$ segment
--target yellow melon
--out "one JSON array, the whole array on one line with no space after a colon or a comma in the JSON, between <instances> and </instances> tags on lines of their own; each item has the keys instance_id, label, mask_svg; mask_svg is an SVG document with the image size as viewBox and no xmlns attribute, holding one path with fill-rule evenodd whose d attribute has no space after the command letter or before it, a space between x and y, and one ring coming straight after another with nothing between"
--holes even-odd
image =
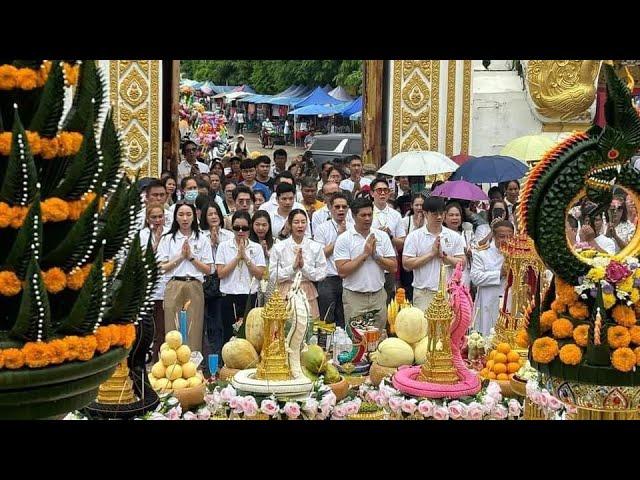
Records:
<instances>
[{"instance_id":1,"label":"yellow melon","mask_svg":"<svg viewBox=\"0 0 640 480\"><path fill-rule=\"evenodd\" d=\"M167 367L166 372L166 378L172 381L182 377L182 367L178 364L177 363Z\"/></svg>"},{"instance_id":2,"label":"yellow melon","mask_svg":"<svg viewBox=\"0 0 640 480\"><path fill-rule=\"evenodd\" d=\"M202 384L202 380L199 376L195 376L188 379L189 388L190 387L194 387L198 386Z\"/></svg>"},{"instance_id":3,"label":"yellow melon","mask_svg":"<svg viewBox=\"0 0 640 480\"><path fill-rule=\"evenodd\" d=\"M262 317L263 307L252 308L247 315L245 329L245 337L253 346L257 352L260 352L262 348L264 337L264 326Z\"/></svg>"},{"instance_id":4,"label":"yellow melon","mask_svg":"<svg viewBox=\"0 0 640 480\"><path fill-rule=\"evenodd\" d=\"M181 333L176 330L168 332L165 336L165 341L171 349L175 350L181 346L183 341Z\"/></svg>"},{"instance_id":5,"label":"yellow melon","mask_svg":"<svg viewBox=\"0 0 640 480\"><path fill-rule=\"evenodd\" d=\"M182 365L182 377L186 379L188 379L195 376L196 374L196 365L192 362L188 362Z\"/></svg>"},{"instance_id":6,"label":"yellow melon","mask_svg":"<svg viewBox=\"0 0 640 480\"><path fill-rule=\"evenodd\" d=\"M183 364L190 361L191 353L191 351L188 345L182 345L176 350L177 358L178 362L182 364Z\"/></svg>"},{"instance_id":7,"label":"yellow melon","mask_svg":"<svg viewBox=\"0 0 640 480\"><path fill-rule=\"evenodd\" d=\"M161 378L165 377L165 371L166 369L164 364L160 361L157 361L153 366L151 370L151 374L156 378Z\"/></svg>"},{"instance_id":8,"label":"yellow melon","mask_svg":"<svg viewBox=\"0 0 640 480\"><path fill-rule=\"evenodd\" d=\"M175 351L171 349L167 349L162 352L161 351L160 357L162 364L166 367L167 367L176 363L177 361L177 355Z\"/></svg>"}]
</instances>

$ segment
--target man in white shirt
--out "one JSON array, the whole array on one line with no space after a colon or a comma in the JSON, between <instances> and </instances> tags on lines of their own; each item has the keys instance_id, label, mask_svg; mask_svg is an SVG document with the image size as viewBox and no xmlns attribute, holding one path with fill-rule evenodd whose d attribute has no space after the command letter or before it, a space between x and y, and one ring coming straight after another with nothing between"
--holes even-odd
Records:
<instances>
[{"instance_id":1,"label":"man in white shirt","mask_svg":"<svg viewBox=\"0 0 640 480\"><path fill-rule=\"evenodd\" d=\"M293 176L290 171L285 171L278 175L277 175L274 181L274 192L268 200L261 205L259 209L265 211L271 215L279 207L276 192L277 186L282 183L287 183L293 186L294 184ZM292 208L295 209L303 209L304 211L304 206L300 203L294 201Z\"/></svg>"},{"instance_id":2,"label":"man in white shirt","mask_svg":"<svg viewBox=\"0 0 640 480\"><path fill-rule=\"evenodd\" d=\"M492 228L494 241L473 251L472 262L470 277L477 290L474 307L475 322L473 328L485 336L490 334L490 330L494 327L498 317L500 305L500 298L504 295L508 272L504 263L504 258L500 249L514 234L514 226L508 221L502 220L493 224Z\"/></svg>"},{"instance_id":3,"label":"man in white shirt","mask_svg":"<svg viewBox=\"0 0 640 480\"><path fill-rule=\"evenodd\" d=\"M387 181L383 178L376 178L370 184L372 194L374 201L372 228L376 228L384 232L389 236L396 251L402 249L406 235L405 227L399 212L389 206L387 202L391 192ZM385 272L385 289L387 293L387 302L390 302L395 293L395 277L388 272Z\"/></svg>"},{"instance_id":4,"label":"man in white shirt","mask_svg":"<svg viewBox=\"0 0 640 480\"><path fill-rule=\"evenodd\" d=\"M197 161L196 155L197 149L197 145L192 141L186 141L182 147L182 152L184 156L184 160L179 163L178 168L178 175L177 182L180 183L183 178L189 176L197 177L202 173L209 173L209 166L201 162Z\"/></svg>"},{"instance_id":5,"label":"man in white shirt","mask_svg":"<svg viewBox=\"0 0 640 480\"><path fill-rule=\"evenodd\" d=\"M398 198L404 195L411 195L411 188L409 178L408 176L396 176L397 184L396 182L397 187L397 191L396 198Z\"/></svg>"},{"instance_id":6,"label":"man in white shirt","mask_svg":"<svg viewBox=\"0 0 640 480\"><path fill-rule=\"evenodd\" d=\"M282 149L278 149L273 152L273 156L274 164L271 169L270 175L273 179L278 175L286 171L287 155L286 150Z\"/></svg>"},{"instance_id":7,"label":"man in white shirt","mask_svg":"<svg viewBox=\"0 0 640 480\"><path fill-rule=\"evenodd\" d=\"M337 238L349 228L353 227L354 222L346 216L349 209L347 195L335 192L328 200L328 204L331 208L331 219L320 224L314 231L314 240L323 245L325 255L327 259L327 275L324 280L320 281L317 286L318 294L318 303L321 319L330 323L334 323L338 326L345 327L342 297L343 289L342 280L337 271L334 256L334 249Z\"/></svg>"},{"instance_id":8,"label":"man in white shirt","mask_svg":"<svg viewBox=\"0 0 640 480\"><path fill-rule=\"evenodd\" d=\"M408 235L404 244L403 257L403 265L405 270L414 272L414 279L412 284L414 288L413 305L421 310L426 311L438 290L441 266L443 263L448 266L455 267L457 263L465 261L464 248L464 240L460 234L442 226L445 204L443 199L439 197L429 197L423 204L426 221L425 226L415 230ZM448 278L454 270L449 269Z\"/></svg>"},{"instance_id":9,"label":"man in white shirt","mask_svg":"<svg viewBox=\"0 0 640 480\"><path fill-rule=\"evenodd\" d=\"M358 155L353 155L350 160L349 164L350 172L350 177L341 181L340 186L341 189L346 190L354 195L361 190L362 186L371 184L371 180L362 176L363 165L362 160Z\"/></svg>"},{"instance_id":10,"label":"man in white shirt","mask_svg":"<svg viewBox=\"0 0 640 480\"><path fill-rule=\"evenodd\" d=\"M143 204L142 208L137 217L138 225L138 229L142 230L145 226L146 216L146 205L153 203L158 203L163 206L164 214L164 224L168 229L171 225L173 220L173 210L166 207L167 194L166 189L162 182L157 179L153 179L145 188L145 204Z\"/></svg>"},{"instance_id":11,"label":"man in white shirt","mask_svg":"<svg viewBox=\"0 0 640 480\"><path fill-rule=\"evenodd\" d=\"M329 181L323 185L322 192L325 203L325 205L317 210L312 218L312 233L316 231L322 224L329 221L332 217L329 205L330 198L337 193L341 191L337 182ZM353 218L349 209L346 215L348 222L353 223ZM348 195L346 198L349 199Z\"/></svg>"},{"instance_id":12,"label":"man in white shirt","mask_svg":"<svg viewBox=\"0 0 640 480\"><path fill-rule=\"evenodd\" d=\"M394 275L397 268L396 255L388 235L377 229L372 229L373 205L371 201L363 198L358 198L352 202L351 209L355 222L354 227L348 229L337 238L334 249L334 256L337 272L343 279L343 299L345 323L365 312L376 311L374 325L381 330L385 329L387 320L386 295L384 288L385 279L384 275L385 269Z\"/></svg>"},{"instance_id":13,"label":"man in white shirt","mask_svg":"<svg viewBox=\"0 0 640 480\"><path fill-rule=\"evenodd\" d=\"M291 138L291 131L290 124L288 120L289 119L285 119L283 134L284 132L285 142L287 144L291 143L290 136Z\"/></svg>"},{"instance_id":14,"label":"man in white shirt","mask_svg":"<svg viewBox=\"0 0 640 480\"><path fill-rule=\"evenodd\" d=\"M287 219L289 214L293 208L295 195L295 187L286 182L284 183L280 183L276 189L276 193L278 204L278 208L269 212L271 220L272 228L274 239L278 238L282 239L288 237L290 233ZM309 222L308 221L305 236L311 238L311 234Z\"/></svg>"}]
</instances>

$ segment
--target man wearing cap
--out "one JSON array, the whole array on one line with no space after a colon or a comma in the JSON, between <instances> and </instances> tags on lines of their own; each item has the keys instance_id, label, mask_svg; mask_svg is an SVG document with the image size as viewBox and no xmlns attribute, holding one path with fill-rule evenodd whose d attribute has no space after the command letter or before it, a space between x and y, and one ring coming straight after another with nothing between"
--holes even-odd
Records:
<instances>
[{"instance_id":1,"label":"man wearing cap","mask_svg":"<svg viewBox=\"0 0 640 480\"><path fill-rule=\"evenodd\" d=\"M179 163L178 168L178 176L177 183L180 183L183 178L190 176L198 176L202 173L209 173L210 169L206 164L198 161L196 157L197 147L196 143L192 141L186 141L182 147L182 152L184 156L184 160Z\"/></svg>"}]
</instances>

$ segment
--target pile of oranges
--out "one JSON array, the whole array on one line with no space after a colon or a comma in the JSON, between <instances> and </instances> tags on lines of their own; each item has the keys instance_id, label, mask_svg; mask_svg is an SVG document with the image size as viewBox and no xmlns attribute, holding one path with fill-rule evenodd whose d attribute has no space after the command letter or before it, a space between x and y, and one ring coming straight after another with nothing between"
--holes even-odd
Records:
<instances>
[{"instance_id":1,"label":"pile of oranges","mask_svg":"<svg viewBox=\"0 0 640 480\"><path fill-rule=\"evenodd\" d=\"M524 361L516 351L512 350L508 343L499 343L496 349L490 352L486 365L480 372L481 377L496 380L509 380L520 368L523 365Z\"/></svg>"}]
</instances>

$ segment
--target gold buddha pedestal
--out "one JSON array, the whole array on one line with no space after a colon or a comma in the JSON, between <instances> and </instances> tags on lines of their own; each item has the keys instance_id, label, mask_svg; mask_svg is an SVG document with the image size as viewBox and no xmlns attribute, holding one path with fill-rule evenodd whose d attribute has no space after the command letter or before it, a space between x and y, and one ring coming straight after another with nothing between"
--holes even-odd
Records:
<instances>
[{"instance_id":1,"label":"gold buddha pedestal","mask_svg":"<svg viewBox=\"0 0 640 480\"><path fill-rule=\"evenodd\" d=\"M544 273L545 266L536 253L533 242L524 232L519 232L512 237L502 249L509 272L507 277L510 281L505 290L504 296L505 300L499 309L499 315L495 327L495 334L493 338L494 347L501 343L508 343L512 349L518 352L521 357L527 358L527 350L518 346L516 342L516 332L524 326L525 310L531 306L535 292L535 286L540 275Z\"/></svg>"},{"instance_id":2,"label":"gold buddha pedestal","mask_svg":"<svg viewBox=\"0 0 640 480\"><path fill-rule=\"evenodd\" d=\"M284 328L287 317L286 307L282 298L279 292L276 289L272 294L262 314L264 329L264 340L261 352L261 359L256 371L255 378L261 380L288 380L292 378L288 362L288 355L285 346L285 337Z\"/></svg>"},{"instance_id":3,"label":"gold buddha pedestal","mask_svg":"<svg viewBox=\"0 0 640 480\"><path fill-rule=\"evenodd\" d=\"M132 388L132 382L129 376L129 369L127 365L127 360L126 358L117 365L115 372L111 378L104 383L100 385L98 393L97 402L104 404L128 404L137 401Z\"/></svg>"},{"instance_id":4,"label":"gold buddha pedestal","mask_svg":"<svg viewBox=\"0 0 640 480\"><path fill-rule=\"evenodd\" d=\"M446 277L445 268L441 267L439 289L425 313L428 325L427 333L428 343L426 359L417 378L418 381L441 384L456 384L460 380L453 363L450 328L454 315L453 311L447 299L446 290Z\"/></svg>"}]
</instances>

